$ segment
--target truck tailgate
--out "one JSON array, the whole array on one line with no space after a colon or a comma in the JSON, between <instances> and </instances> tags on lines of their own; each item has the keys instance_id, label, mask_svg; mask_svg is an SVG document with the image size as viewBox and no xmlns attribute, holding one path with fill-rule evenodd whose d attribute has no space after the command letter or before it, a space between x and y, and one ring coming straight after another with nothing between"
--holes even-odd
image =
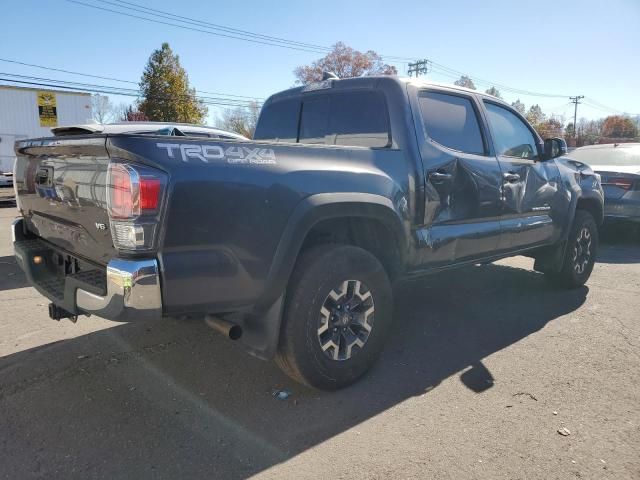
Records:
<instances>
[{"instance_id":1,"label":"truck tailgate","mask_svg":"<svg viewBox=\"0 0 640 480\"><path fill-rule=\"evenodd\" d=\"M94 135L90 137L75 137L71 139L55 139L29 140L15 144L17 156L14 179L18 205L24 217L27 230L39 236L63 250L79 257L104 265L115 255L110 229L106 201L106 182L109 159L105 144L106 137Z\"/></svg>"}]
</instances>

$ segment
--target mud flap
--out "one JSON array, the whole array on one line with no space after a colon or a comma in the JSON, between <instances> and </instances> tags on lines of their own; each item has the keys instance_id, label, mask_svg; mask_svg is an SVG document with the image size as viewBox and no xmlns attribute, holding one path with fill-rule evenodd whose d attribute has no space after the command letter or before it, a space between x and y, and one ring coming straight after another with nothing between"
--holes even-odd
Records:
<instances>
[{"instance_id":1,"label":"mud flap","mask_svg":"<svg viewBox=\"0 0 640 480\"><path fill-rule=\"evenodd\" d=\"M252 314L244 315L240 323L243 329L242 337L238 341L248 353L258 358L265 360L271 360L275 355L278 345L282 315L284 300L284 295L281 295L264 314Z\"/></svg>"},{"instance_id":2,"label":"mud flap","mask_svg":"<svg viewBox=\"0 0 640 480\"><path fill-rule=\"evenodd\" d=\"M534 270L543 273L559 273L562 269L564 260L564 256L567 242L566 240L540 251L535 257Z\"/></svg>"}]
</instances>

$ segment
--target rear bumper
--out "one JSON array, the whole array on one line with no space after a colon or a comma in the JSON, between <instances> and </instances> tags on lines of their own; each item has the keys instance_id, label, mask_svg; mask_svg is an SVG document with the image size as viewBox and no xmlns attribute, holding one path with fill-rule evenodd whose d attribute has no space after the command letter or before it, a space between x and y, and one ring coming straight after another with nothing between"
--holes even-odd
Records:
<instances>
[{"instance_id":1,"label":"rear bumper","mask_svg":"<svg viewBox=\"0 0 640 480\"><path fill-rule=\"evenodd\" d=\"M623 198L624 199L614 199L606 198L605 201L604 211L605 221L623 221L640 222L640 201Z\"/></svg>"},{"instance_id":2,"label":"rear bumper","mask_svg":"<svg viewBox=\"0 0 640 480\"><path fill-rule=\"evenodd\" d=\"M16 260L24 272L29 282L41 293L57 305L73 314L94 314L103 318L116 321L135 321L162 317L162 303L158 264L155 259L132 260L112 259L105 268L81 271L75 274L61 275L51 268L55 251L48 244L37 238L25 238L22 219L15 219L12 225L12 230ZM41 264L35 264L32 258L37 255L45 259Z\"/></svg>"}]
</instances>

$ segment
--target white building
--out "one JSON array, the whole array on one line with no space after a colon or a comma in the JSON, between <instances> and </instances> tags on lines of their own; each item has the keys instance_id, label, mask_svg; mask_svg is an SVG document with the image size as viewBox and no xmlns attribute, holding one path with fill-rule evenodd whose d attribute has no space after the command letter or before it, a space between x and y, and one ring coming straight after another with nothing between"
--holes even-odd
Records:
<instances>
[{"instance_id":1,"label":"white building","mask_svg":"<svg viewBox=\"0 0 640 480\"><path fill-rule=\"evenodd\" d=\"M91 102L91 97L90 93L71 92L0 85L0 172L12 171L15 156L14 149L14 142L21 139L38 137L51 136L50 127L88 123L92 117Z\"/></svg>"}]
</instances>

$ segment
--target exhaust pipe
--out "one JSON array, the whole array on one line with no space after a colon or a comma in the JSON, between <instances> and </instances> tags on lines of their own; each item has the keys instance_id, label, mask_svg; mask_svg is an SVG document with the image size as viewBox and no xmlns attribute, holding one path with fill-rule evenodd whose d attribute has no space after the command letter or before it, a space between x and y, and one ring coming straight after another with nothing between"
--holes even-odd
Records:
<instances>
[{"instance_id":1,"label":"exhaust pipe","mask_svg":"<svg viewBox=\"0 0 640 480\"><path fill-rule=\"evenodd\" d=\"M226 336L232 340L237 340L241 338L243 331L241 326L230 322L219 317L208 315L205 318L205 323L210 327Z\"/></svg>"}]
</instances>

